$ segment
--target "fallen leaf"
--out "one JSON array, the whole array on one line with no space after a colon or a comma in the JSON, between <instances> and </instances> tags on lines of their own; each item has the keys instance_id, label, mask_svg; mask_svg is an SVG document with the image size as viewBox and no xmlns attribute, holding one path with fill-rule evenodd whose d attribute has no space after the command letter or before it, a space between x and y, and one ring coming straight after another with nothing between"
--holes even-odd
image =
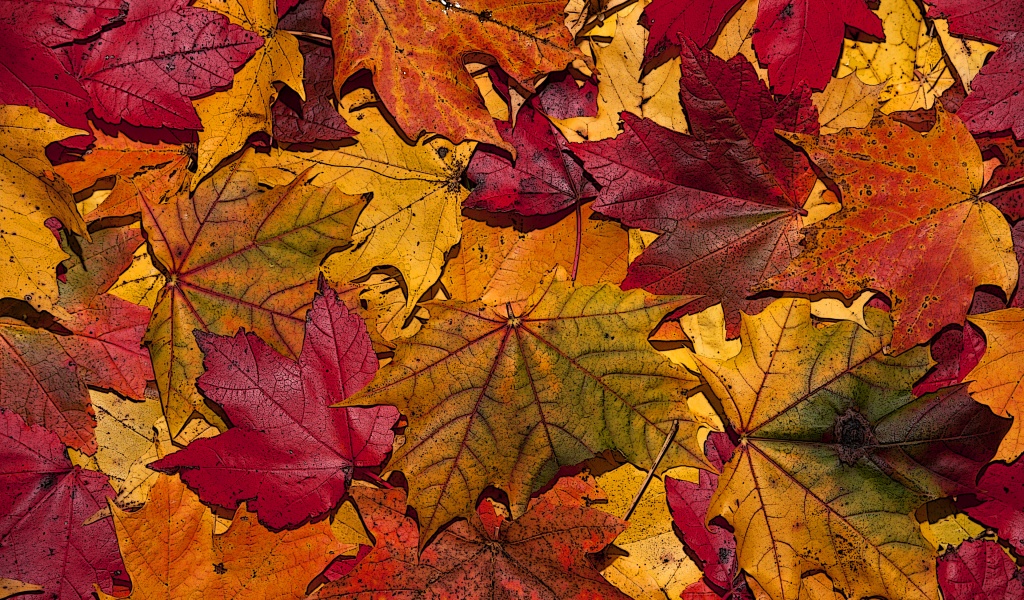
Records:
<instances>
[{"instance_id":1,"label":"fallen leaf","mask_svg":"<svg viewBox=\"0 0 1024 600\"><path fill-rule=\"evenodd\" d=\"M564 269L547 276L528 301L494 305L451 301L426 303L431 317L415 337L399 343L394 358L365 390L346 401L344 405L393 404L408 418L405 444L397 449L388 467L404 472L410 484L411 504L420 516L422 542L453 518L470 516L479 495L490 484L508 492L514 515L521 514L531 494L552 477L560 466L577 464L606 449L616 449L643 469L650 466L674 420L681 428L660 467L660 471L677 466L698 466L706 464L696 442L698 423L685 404L685 393L697 383L691 375L659 355L646 338L664 316L691 299L658 298L639 291L623 293L610 284L576 287L566 280Z\"/></svg>"},{"instance_id":2,"label":"fallen leaf","mask_svg":"<svg viewBox=\"0 0 1024 600\"><path fill-rule=\"evenodd\" d=\"M944 329L932 342L930 348L932 357L936 364L922 380L915 384L914 393L919 396L949 386L958 384L964 381L982 358L986 348L985 339L977 329L968 323L961 328Z\"/></svg>"},{"instance_id":3,"label":"fallen leaf","mask_svg":"<svg viewBox=\"0 0 1024 600\"><path fill-rule=\"evenodd\" d=\"M1006 600L1024 597L1024 586L1014 561L998 543L986 540L966 542L943 556L939 558L937 569L940 587L945 600L973 600L977 599Z\"/></svg>"},{"instance_id":4,"label":"fallen leaf","mask_svg":"<svg viewBox=\"0 0 1024 600\"><path fill-rule=\"evenodd\" d=\"M376 540L374 548L347 575L322 587L312 597L320 600L369 597L434 597L453 598L544 597L581 600L588 598L623 600L629 598L603 580L587 555L605 548L626 525L621 519L591 507L588 500L600 498L594 484L573 478L562 478L548 492L533 500L524 515L509 522L486 500L464 521L457 522L439 534L421 553L417 551L417 523L406 515L405 491L398 489L353 488L353 495L365 523Z\"/></svg>"},{"instance_id":5,"label":"fallen leaf","mask_svg":"<svg viewBox=\"0 0 1024 600\"><path fill-rule=\"evenodd\" d=\"M0 578L0 600L5 600L8 598L22 594L36 592L40 592L44 589L41 586L6 578Z\"/></svg>"},{"instance_id":6,"label":"fallen leaf","mask_svg":"<svg viewBox=\"0 0 1024 600\"><path fill-rule=\"evenodd\" d=\"M917 399L910 390L931 364L924 347L893 357L883 354L893 330L884 312L866 310L867 331L851 321L817 327L811 320L808 301L783 298L758 315L744 318L741 334L743 349L737 357L723 362L701 357L701 368L741 442L722 474L707 517L723 516L736 531L738 563L774 599L797 598L803 573L822 570L845 595L853 597L878 596L929 599L937 596L934 566L935 551L922 536L912 513L925 502L945 496L973 492L978 471L987 463L1010 424L970 398L964 386L948 388Z\"/></svg>"},{"instance_id":7,"label":"fallen leaf","mask_svg":"<svg viewBox=\"0 0 1024 600\"><path fill-rule=\"evenodd\" d=\"M847 128L865 128L870 122L880 104L879 96L883 88L883 84L873 85L864 84L854 73L839 79L832 79L823 90L812 95L812 99L819 113L820 134L831 134Z\"/></svg>"},{"instance_id":8,"label":"fallen leaf","mask_svg":"<svg viewBox=\"0 0 1024 600\"><path fill-rule=\"evenodd\" d=\"M985 352L981 359L965 378L971 381L969 389L977 401L989 406L999 415L1013 417L1013 426L1001 444L994 459L1012 462L1024 452L1024 441L1020 424L1022 416L1020 407L1024 401L1024 388L1020 385L1024 376L1024 347L1020 344L1024 336L1024 309L1014 308L967 317L969 321L981 329L985 337Z\"/></svg>"},{"instance_id":9,"label":"fallen leaf","mask_svg":"<svg viewBox=\"0 0 1024 600\"><path fill-rule=\"evenodd\" d=\"M0 574L42 586L46 594L56 598L92 598L94 586L112 592L112 578L124 571L124 566L118 553L112 523L106 519L87 524L87 520L104 506L106 499L114 495L104 474L72 466L58 437L36 425L28 425L15 413L0 409L0 506L4 507L0 521Z\"/></svg>"},{"instance_id":10,"label":"fallen leaf","mask_svg":"<svg viewBox=\"0 0 1024 600\"><path fill-rule=\"evenodd\" d=\"M656 600L679 597L682 591L700 577L700 569L687 555L681 542L672 529L672 521L666 502L666 483L672 480L666 477L665 482L655 476L649 483L628 521L630 526L614 540L616 547L627 552L629 556L620 556L601 571L605 579L635 600ZM646 478L646 473L631 465L626 464L596 477L597 484L608 497L607 504L601 506L601 510L616 515L624 514ZM669 473L678 477L690 475L683 469L677 469Z\"/></svg>"},{"instance_id":11,"label":"fallen leaf","mask_svg":"<svg viewBox=\"0 0 1024 600\"><path fill-rule=\"evenodd\" d=\"M527 299L543 276L558 265L575 272L577 285L592 285L602 283L618 284L626 273L627 233L616 223L596 215L588 204L552 217L540 218L509 217L504 219L493 215L478 215L482 220L466 218L462 219L462 238L458 254L449 259L441 280L450 298L466 302L479 301L487 303Z\"/></svg>"},{"instance_id":12,"label":"fallen leaf","mask_svg":"<svg viewBox=\"0 0 1024 600\"><path fill-rule=\"evenodd\" d=\"M469 164L466 174L475 185L463 205L468 208L499 212L511 211L527 216L552 214L573 206L582 201L596 196L597 191L571 153L563 135L540 111L539 102L536 98L527 102L518 112L514 126L495 120L495 125L503 139L516 149L515 163L498 154L479 148Z\"/></svg>"},{"instance_id":13,"label":"fallen leaf","mask_svg":"<svg viewBox=\"0 0 1024 600\"><path fill-rule=\"evenodd\" d=\"M179 165L181 169L187 164L191 153L188 147L162 142L155 144L148 144L133 140L124 134L113 136L106 135L102 130L94 129L92 133L94 140L81 161L73 161L58 165L54 169L68 184L73 192L78 193L91 187L102 179L119 177L129 179L137 173L168 165ZM94 221L98 216L113 216L110 212L104 211L90 218Z\"/></svg>"},{"instance_id":14,"label":"fallen leaf","mask_svg":"<svg viewBox=\"0 0 1024 600\"><path fill-rule=\"evenodd\" d=\"M930 17L944 17L948 19L949 32L961 36L967 36L1000 45L999 49L981 68L967 89L971 92L957 111L973 134L1011 130L1018 139L1024 138L1024 102L1019 99L1021 89L1024 88L1024 78L1017 67L1024 56L1024 22L1020 20L1019 8L1011 2L991 2L982 10L962 0L928 0ZM967 39L961 43L970 43ZM981 46L986 49L992 46Z\"/></svg>"},{"instance_id":15,"label":"fallen leaf","mask_svg":"<svg viewBox=\"0 0 1024 600\"><path fill-rule=\"evenodd\" d=\"M372 199L359 215L352 234L350 249L330 255L322 266L328 280L339 286L364 276L377 266L390 265L399 270L407 287L407 305L400 319L406 319L414 310L416 304L440 277L446 254L460 239L459 214L462 202L468 193L459 183L474 148L473 144L454 145L440 138L424 139L410 146L398 136L376 107L364 105L373 99L366 91L358 91L342 99L342 115L357 133L358 144L333 150L293 153L277 151L249 156L261 182L282 186L306 170L321 185L333 185L346 194L372 194Z\"/></svg>"},{"instance_id":16,"label":"fallen leaf","mask_svg":"<svg viewBox=\"0 0 1024 600\"><path fill-rule=\"evenodd\" d=\"M130 599L260 599L265 598L304 599L307 585L336 555L349 549L334 538L330 525L325 521L309 524L295 531L270 532L257 523L255 517L242 508L237 511L227 531L221 534L214 533L214 515L177 479L162 475L151 491L150 500L141 510L129 513L110 503L118 542L133 584ZM101 600L110 600L114 597L100 593Z\"/></svg>"},{"instance_id":17,"label":"fallen leaf","mask_svg":"<svg viewBox=\"0 0 1024 600\"><path fill-rule=\"evenodd\" d=\"M52 166L45 154L47 144L81 133L77 130L63 126L32 108L20 106L0 106L0 297L12 297L24 300L40 311L50 311L57 299L58 290L55 273L57 265L67 257L43 221L54 216L65 226L88 239L85 222L76 208L70 189L62 179L54 174Z\"/></svg>"},{"instance_id":18,"label":"fallen leaf","mask_svg":"<svg viewBox=\"0 0 1024 600\"><path fill-rule=\"evenodd\" d=\"M971 83L979 73L992 55L998 49L996 45L970 39L955 37L950 33L948 21L942 19L934 19L933 24L944 49L968 95L972 92Z\"/></svg>"},{"instance_id":19,"label":"fallen leaf","mask_svg":"<svg viewBox=\"0 0 1024 600\"><path fill-rule=\"evenodd\" d=\"M815 89L823 89L828 82L839 58L845 29L849 27L876 37L883 37L882 21L870 11L863 0L842 0L830 2L826 0L760 0L752 40L759 60L767 66L773 93L787 96L803 82ZM669 46L678 46L684 39L702 47L708 44L727 16L740 4L740 0L715 0L711 2L670 2L666 0L657 0L645 9L644 21L651 29L651 40L648 44L645 59L649 60Z\"/></svg>"},{"instance_id":20,"label":"fallen leaf","mask_svg":"<svg viewBox=\"0 0 1024 600\"><path fill-rule=\"evenodd\" d=\"M332 101L334 95L333 88L333 55L330 48L301 43L299 47L304 59L303 71L305 96L298 113L278 98L272 108L273 138L281 142L310 144L320 141L336 141L353 137L356 132L349 127Z\"/></svg>"},{"instance_id":21,"label":"fallen leaf","mask_svg":"<svg viewBox=\"0 0 1024 600\"><path fill-rule=\"evenodd\" d=\"M274 529L295 527L308 520L317 518L337 506L356 469L380 465L392 448L394 435L391 429L400 416L393 407L334 409L328 405L341 402L365 386L377 371L377 363L363 319L350 313L322 279L319 292L306 316L306 334L297 363L276 352L255 334L239 331L233 338L197 332L196 339L204 355L205 372L197 380L200 391L223 408L234 427L216 437L192 442L189 446L150 465L155 470L178 474L205 501L233 509L245 500L262 523Z\"/></svg>"},{"instance_id":22,"label":"fallen leaf","mask_svg":"<svg viewBox=\"0 0 1024 600\"><path fill-rule=\"evenodd\" d=\"M698 482L666 477L665 488L668 508L672 519L681 536L682 541L700 561L699 565L705 578L723 590L730 589L739 575L739 568L736 555L736 541L732 532L716 524L709 524L708 510L712 497L719 485L719 474L713 471L700 470ZM705 444L705 451L710 463L720 471L731 456L735 447L725 433L711 432Z\"/></svg>"},{"instance_id":23,"label":"fallen leaf","mask_svg":"<svg viewBox=\"0 0 1024 600\"><path fill-rule=\"evenodd\" d=\"M164 182L141 189L142 221L154 257L166 274L166 283L158 296L146 338L172 438L177 436L195 411L215 425L221 422L195 388L194 382L201 372L200 352L193 335L193 330L231 336L242 326L288 358L298 356L303 333L303 317L314 291L320 263L330 251L347 243L354 223L365 201L322 184L313 173L302 173L286 184L266 189L244 157L202 183L191 198L178 181ZM174 190L165 203L156 200L170 182Z\"/></svg>"},{"instance_id":24,"label":"fallen leaf","mask_svg":"<svg viewBox=\"0 0 1024 600\"><path fill-rule=\"evenodd\" d=\"M921 133L889 117L879 117L863 130L848 129L832 135L815 138L795 133L784 136L807 151L808 155L843 191L843 210L805 230L804 250L783 273L768 281L763 287L809 293L834 289L848 298L870 287L890 297L895 325L891 352L898 353L928 340L948 324L962 324L976 287L990 283L1010 294L1016 285L1018 269L1008 224L996 208L978 198L982 176L981 154L961 121L938 108L937 121L930 131ZM941 246L928 252L927 245L933 240Z\"/></svg>"},{"instance_id":25,"label":"fallen leaf","mask_svg":"<svg viewBox=\"0 0 1024 600\"><path fill-rule=\"evenodd\" d=\"M0 316L0 406L19 414L31 425L41 425L58 435L63 442L74 449L93 454L96 450L94 413L89 401L87 385L116 390L127 396L141 397L152 374L148 355L140 343L150 311L104 293L131 259L132 253L143 241L137 229L119 228L95 232L93 241L84 243L80 253L85 263L76 255L69 262L61 296L54 310L62 315L58 323L50 326L52 330L36 326L42 324Z\"/></svg>"},{"instance_id":26,"label":"fallen leaf","mask_svg":"<svg viewBox=\"0 0 1024 600\"><path fill-rule=\"evenodd\" d=\"M705 299L691 307L697 311L723 301L731 333L737 328L740 310L756 311L768 301L747 302L759 281L783 271L799 250L801 208L816 180L805 158L775 135L776 129L815 133L818 124L807 92L776 102L741 56L726 62L688 43L680 50L683 64L682 97L694 135L684 135L624 113L624 132L613 140L571 145L589 173L603 186L593 206L596 211L622 221L626 225L662 234L630 267L622 288L641 287L655 293L706 294Z\"/></svg>"},{"instance_id":27,"label":"fallen leaf","mask_svg":"<svg viewBox=\"0 0 1024 600\"><path fill-rule=\"evenodd\" d=\"M467 53L484 53L495 59L502 70L532 93L538 76L562 69L578 57L570 34L561 21L565 3L559 0L505 0L499 1L465 0L457 4L435 0L328 0L323 11L332 24L336 92L357 70L368 69L373 75L376 90L402 130L414 140L424 132L436 132L457 144L470 139L505 147L465 66Z\"/></svg>"},{"instance_id":28,"label":"fallen leaf","mask_svg":"<svg viewBox=\"0 0 1024 600\"><path fill-rule=\"evenodd\" d=\"M945 61L941 41L924 20L922 12L915 0L880 0L876 13L883 21L884 41L861 41L845 40L837 74L841 78L853 73L867 85L884 85L878 97L882 104L882 112L887 113L933 107L934 100L956 82Z\"/></svg>"},{"instance_id":29,"label":"fallen leaf","mask_svg":"<svg viewBox=\"0 0 1024 600\"><path fill-rule=\"evenodd\" d=\"M598 68L605 76L598 79L597 115L553 120L570 142L595 141L614 137L620 133L620 113L625 112L650 119L667 128L683 132L687 131L687 121L679 103L678 60L672 59L643 76L641 68L648 32L641 24L642 8L651 0L641 0L633 6L624 9L617 14L614 21L618 24L610 44L604 45L592 40L591 47ZM597 29L589 35L597 35Z\"/></svg>"},{"instance_id":30,"label":"fallen leaf","mask_svg":"<svg viewBox=\"0 0 1024 600\"><path fill-rule=\"evenodd\" d=\"M259 35L231 24L223 17L213 12L189 5L187 0L135 0L129 4L123 25L105 30L89 43L64 47L65 59L70 71L82 84L92 100L92 109L97 117L111 123L126 122L137 126L200 130L203 126L189 100L230 84L238 67L244 64L264 44Z\"/></svg>"},{"instance_id":31,"label":"fallen leaf","mask_svg":"<svg viewBox=\"0 0 1024 600\"><path fill-rule=\"evenodd\" d=\"M250 36L263 38L264 43L236 74L232 85L229 89L195 100L193 104L204 129L199 133L198 170L192 180L192 190L225 159L243 148L251 135L263 133L269 136L272 132L272 107L279 94L274 82L282 82L305 100L303 80L303 59L296 39L292 34L279 30L275 0L199 0L194 6L225 15L232 24Z\"/></svg>"},{"instance_id":32,"label":"fallen leaf","mask_svg":"<svg viewBox=\"0 0 1024 600\"><path fill-rule=\"evenodd\" d=\"M1016 461L1009 465L1001 462L995 462L987 466L978 482L978 491L973 495L958 501L958 507L973 519L997 532L999 538L1005 540L1016 553L1020 553L1024 548L1024 502L1021 501L1024 490L1024 476L1021 471L1024 463Z\"/></svg>"}]
</instances>

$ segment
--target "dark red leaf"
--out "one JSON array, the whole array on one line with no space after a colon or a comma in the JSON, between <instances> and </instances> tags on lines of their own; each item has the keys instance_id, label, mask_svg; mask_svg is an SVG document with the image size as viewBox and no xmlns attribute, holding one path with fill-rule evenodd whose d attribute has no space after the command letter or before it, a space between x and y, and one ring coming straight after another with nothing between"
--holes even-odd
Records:
<instances>
[{"instance_id":1,"label":"dark red leaf","mask_svg":"<svg viewBox=\"0 0 1024 600\"><path fill-rule=\"evenodd\" d=\"M393 439L392 427L400 416L394 407L330 408L367 384L376 371L377 363L364 322L349 312L323 280L306 319L306 333L298 364L281 355L255 335L241 330L233 337L195 332L204 356L205 373L197 380L200 390L223 408L234 427L216 437L197 440L184 449L150 465L153 469L179 473L204 501L232 508L244 501L265 525L275 528L291 527L326 513L339 502L356 468L378 466L390 451Z\"/></svg>"},{"instance_id":2,"label":"dark red leaf","mask_svg":"<svg viewBox=\"0 0 1024 600\"><path fill-rule=\"evenodd\" d=\"M686 41L681 50L682 63L681 96L693 135L684 135L626 113L622 115L624 131L614 139L570 145L602 187L593 208L628 225L663 234L630 267L622 288L640 287L659 294L703 294L705 299L687 307L698 311L713 303L723 302L731 335L736 333L741 309L756 314L768 302L747 300L757 283L783 270L799 251L800 209L816 179L805 157L774 134L775 129L813 133L817 131L817 118L806 87L777 103L743 56L726 62Z\"/></svg>"},{"instance_id":3,"label":"dark red leaf","mask_svg":"<svg viewBox=\"0 0 1024 600\"><path fill-rule=\"evenodd\" d=\"M273 106L273 135L277 140L292 143L313 143L319 141L335 141L352 137L357 133L348 126L333 102L333 56L331 48L303 43L301 47L304 58L304 84L306 100L298 113L279 99Z\"/></svg>"},{"instance_id":4,"label":"dark red leaf","mask_svg":"<svg viewBox=\"0 0 1024 600\"><path fill-rule=\"evenodd\" d=\"M1010 465L995 461L985 469L977 485L979 489L976 495L979 502L973 505L968 502L958 498L958 502L964 512L977 521L996 530L1000 538L1007 540L1018 554L1024 552L1024 461L1019 459Z\"/></svg>"},{"instance_id":5,"label":"dark red leaf","mask_svg":"<svg viewBox=\"0 0 1024 600\"><path fill-rule=\"evenodd\" d=\"M404 489L353 488L353 494L364 522L375 539L375 547L348 574L320 588L313 598L321 599L388 598L537 598L626 600L627 596L605 581L586 554L601 551L626 527L621 519L590 506L591 485L577 478L563 478L549 491L534 499L523 516L510 522L497 512L489 500L483 500L471 520L454 522L420 553L417 547L419 532L415 521L406 515L406 499Z\"/></svg>"},{"instance_id":6,"label":"dark red leaf","mask_svg":"<svg viewBox=\"0 0 1024 600\"><path fill-rule=\"evenodd\" d=\"M127 3L122 0L66 0L59 2L44 0L0 0L0 27L8 26L14 29L20 29L33 39L46 46L52 47L87 38L99 32L101 28L122 18Z\"/></svg>"},{"instance_id":7,"label":"dark red leaf","mask_svg":"<svg viewBox=\"0 0 1024 600\"><path fill-rule=\"evenodd\" d=\"M956 327L945 330L935 339L931 346L932 358L938 363L912 390L917 397L941 388L961 383L970 371L977 365L985 351L985 339L976 328L968 323L962 328Z\"/></svg>"},{"instance_id":8,"label":"dark red leaf","mask_svg":"<svg viewBox=\"0 0 1024 600\"><path fill-rule=\"evenodd\" d=\"M738 569L735 538L729 530L714 524L706 526L708 506L718 485L718 476L715 472L700 470L698 484L667 477L665 482L668 505L675 524L682 536L683 541L701 561L705 577L722 589L728 589L737 575ZM705 448L708 459L719 471L730 457L734 447L726 434L714 432L709 435Z\"/></svg>"},{"instance_id":9,"label":"dark red leaf","mask_svg":"<svg viewBox=\"0 0 1024 600\"><path fill-rule=\"evenodd\" d=\"M72 466L58 437L38 426L29 426L16 414L0 409L0 553L0 576L43 586L46 597L93 599L94 584L107 593L112 593L112 577L124 571L111 518L103 518L87 525L86 521L107 506L107 499L116 496L104 474Z\"/></svg>"},{"instance_id":10,"label":"dark red leaf","mask_svg":"<svg viewBox=\"0 0 1024 600\"><path fill-rule=\"evenodd\" d=\"M539 107L545 114L558 119L566 119L578 117L589 117L596 116L598 112L597 102L598 88L593 78L587 79L582 86L578 85L575 79L567 72L551 74L546 81L543 89L538 92Z\"/></svg>"},{"instance_id":11,"label":"dark red leaf","mask_svg":"<svg viewBox=\"0 0 1024 600\"><path fill-rule=\"evenodd\" d=\"M1024 142L1018 143L1011 137L1002 137L994 139L984 138L977 139L984 156L995 155L1001 162L983 188L982 194L1024 177ZM998 208L1013 221L1024 219L1024 187L1008 188L985 198Z\"/></svg>"},{"instance_id":12,"label":"dark red leaf","mask_svg":"<svg viewBox=\"0 0 1024 600\"><path fill-rule=\"evenodd\" d=\"M845 28L850 27L879 38L885 37L881 19L869 10L864 0L762 0L759 5L752 41L759 60L767 66L772 89L777 94L790 94L801 81L818 90L823 89L830 80L842 50Z\"/></svg>"},{"instance_id":13,"label":"dark red leaf","mask_svg":"<svg viewBox=\"0 0 1024 600\"><path fill-rule=\"evenodd\" d=\"M264 42L257 34L230 23L226 17L212 11L188 6L188 0L134 0L130 5L124 24L104 32L94 41L65 48L67 65L89 93L96 116L110 123L125 121L135 126L198 129L202 127L190 100L231 83L235 70L244 64Z\"/></svg>"},{"instance_id":14,"label":"dark red leaf","mask_svg":"<svg viewBox=\"0 0 1024 600\"><path fill-rule=\"evenodd\" d=\"M690 40L702 47L706 46L718 31L726 17L743 0L654 0L645 7L640 23L650 31L644 58L645 63L655 58L671 46L679 46L678 37Z\"/></svg>"},{"instance_id":15,"label":"dark red leaf","mask_svg":"<svg viewBox=\"0 0 1024 600\"><path fill-rule=\"evenodd\" d=\"M752 41L759 60L768 67L769 79L776 94L785 95L794 91L802 81L815 89L823 89L830 79L841 52L846 28L850 27L880 38L884 36L881 19L869 10L864 0L762 0L759 5ZM680 40L689 40L701 47L706 46L719 30L724 20L739 3L735 0L655 0L645 8L642 22L651 32L645 52L645 63L657 56L670 46L680 45Z\"/></svg>"},{"instance_id":16,"label":"dark red leaf","mask_svg":"<svg viewBox=\"0 0 1024 600\"><path fill-rule=\"evenodd\" d=\"M1024 11L1017 0L999 0L985 3L982 11L974 0L926 0L931 6L928 17L948 19L951 34L981 39L1001 46L971 82L972 90L957 112L973 134L1011 130L1018 139L1024 138L1024 73L1019 67L1024 58Z\"/></svg>"},{"instance_id":17,"label":"dark red leaf","mask_svg":"<svg viewBox=\"0 0 1024 600\"><path fill-rule=\"evenodd\" d=\"M532 99L519 110L514 128L506 122L495 120L495 124L502 138L514 146L518 154L514 164L501 155L482 149L475 153L467 170L467 177L477 185L463 204L468 208L480 209L492 212L515 212L527 216L551 214L575 205L581 200L594 197L597 192L593 185L585 178L583 169L570 154L566 140L558 130L538 109L536 99Z\"/></svg>"},{"instance_id":18,"label":"dark red leaf","mask_svg":"<svg viewBox=\"0 0 1024 600\"><path fill-rule=\"evenodd\" d=\"M0 36L4 41L3 50L0 54L0 104L21 105L34 107L67 126L88 130L87 112L92 104L85 89L66 69L58 57L52 50L25 36L18 29L9 29L0 24Z\"/></svg>"},{"instance_id":19,"label":"dark red leaf","mask_svg":"<svg viewBox=\"0 0 1024 600\"><path fill-rule=\"evenodd\" d=\"M998 543L986 540L974 540L965 542L958 547L949 551L938 559L937 573L944 600L1021 600L1024 596L1024 588L1019 571L1013 561Z\"/></svg>"}]
</instances>

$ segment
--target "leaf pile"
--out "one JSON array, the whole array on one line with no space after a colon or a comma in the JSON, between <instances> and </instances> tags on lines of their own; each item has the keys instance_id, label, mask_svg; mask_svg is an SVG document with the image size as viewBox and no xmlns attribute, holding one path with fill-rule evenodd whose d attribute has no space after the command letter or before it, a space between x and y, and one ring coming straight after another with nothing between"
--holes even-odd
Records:
<instances>
[{"instance_id":1,"label":"leaf pile","mask_svg":"<svg viewBox=\"0 0 1024 600\"><path fill-rule=\"evenodd\" d=\"M1016 0L299 0L0 0L0 598L258 599L967 600L1024 598L1024 292L1024 7Z\"/></svg>"}]
</instances>

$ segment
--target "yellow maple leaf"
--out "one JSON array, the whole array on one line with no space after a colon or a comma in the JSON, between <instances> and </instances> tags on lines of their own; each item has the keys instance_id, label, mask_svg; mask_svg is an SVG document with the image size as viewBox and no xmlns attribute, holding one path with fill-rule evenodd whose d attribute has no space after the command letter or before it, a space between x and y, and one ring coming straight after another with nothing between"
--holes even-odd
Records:
<instances>
[{"instance_id":1,"label":"yellow maple leaf","mask_svg":"<svg viewBox=\"0 0 1024 600\"><path fill-rule=\"evenodd\" d=\"M276 3L272 0L200 0L193 6L210 10L226 15L232 23L254 32L264 38L264 44L235 75L231 88L194 101L194 105L204 128L199 134L198 170L191 184L193 191L206 174L211 172L225 159L241 149L252 134L260 132L271 134L272 128L271 108L279 93L273 83L281 81L305 100L303 81L303 59L296 39L292 34L279 30Z\"/></svg>"},{"instance_id":2,"label":"yellow maple leaf","mask_svg":"<svg viewBox=\"0 0 1024 600\"><path fill-rule=\"evenodd\" d=\"M60 247L52 232L43 225L47 218L57 217L64 226L89 239L85 223L77 209L69 186L55 172L44 151L48 144L83 132L64 126L33 108L22 106L0 106L0 297L11 297L24 300L40 311L54 311L58 293L55 267L68 256Z\"/></svg>"},{"instance_id":3,"label":"yellow maple leaf","mask_svg":"<svg viewBox=\"0 0 1024 600\"><path fill-rule=\"evenodd\" d=\"M579 117L552 120L570 142L593 141L614 137L619 133L620 113L624 111L652 119L660 125L682 132L689 131L679 98L679 85L680 62L676 57L643 76L641 66L649 32L638 22L649 0L642 0L633 6L624 9L616 15L614 33L611 43L603 45L591 38L590 43L599 74L598 81L597 115L592 117ZM595 36L607 32L595 28L588 35ZM606 27L614 20L608 19Z\"/></svg>"}]
</instances>

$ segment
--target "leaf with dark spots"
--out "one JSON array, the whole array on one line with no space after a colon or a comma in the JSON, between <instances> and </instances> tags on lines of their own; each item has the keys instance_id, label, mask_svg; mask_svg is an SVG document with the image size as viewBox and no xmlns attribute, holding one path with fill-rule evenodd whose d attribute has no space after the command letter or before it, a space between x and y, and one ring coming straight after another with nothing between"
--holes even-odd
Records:
<instances>
[{"instance_id":1,"label":"leaf with dark spots","mask_svg":"<svg viewBox=\"0 0 1024 600\"><path fill-rule=\"evenodd\" d=\"M548 491L531 501L525 513L513 521L506 520L490 500L484 499L466 521L456 522L439 534L421 553L417 552L417 523L406 515L405 491L398 489L379 490L360 486L352 491L366 525L376 540L374 548L347 574L322 588L311 597L319 600L369 598L555 598L567 600L603 599L622 600L629 598L603 579L588 555L604 549L624 529L627 523L591 505L602 498L590 479L562 478Z\"/></svg>"}]
</instances>

